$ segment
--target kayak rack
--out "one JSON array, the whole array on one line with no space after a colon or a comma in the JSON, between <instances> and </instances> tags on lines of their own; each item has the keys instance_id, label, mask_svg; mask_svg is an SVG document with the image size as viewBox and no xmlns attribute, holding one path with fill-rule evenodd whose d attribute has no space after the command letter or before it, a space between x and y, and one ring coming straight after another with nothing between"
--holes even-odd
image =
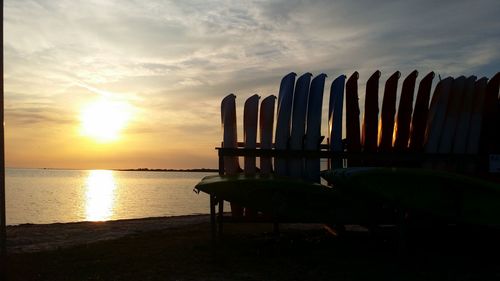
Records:
<instances>
[{"instance_id":1,"label":"kayak rack","mask_svg":"<svg viewBox=\"0 0 500 281\"><path fill-rule=\"evenodd\" d=\"M253 163L250 174L262 172L254 165L257 158L280 160L289 163L301 159L303 164L311 160L326 162L327 169L355 167L403 167L439 169L500 182L500 131L497 126L500 121L500 103L499 96L500 72L489 79L485 77L479 79L475 76L440 79L433 88L434 72L430 72L417 83L418 71L413 71L403 80L402 87L398 87L399 71L394 72L386 81L380 111L378 99L378 86L381 72L377 70L367 81L364 109L360 109L358 94L358 71L349 76L340 75L332 82L328 112L328 132L326 137L308 131L309 127L321 129L321 119L316 111L322 111L317 102L322 100L325 75L321 74L311 80L312 75L308 72L296 80L293 71L281 80L279 97L269 96L262 101L259 124L257 122L257 102L260 97L254 95L247 99L244 110L244 142L237 142L235 94L225 96L221 105L223 137L220 147L215 148L218 155L218 171L221 179L247 172L239 167L238 158L252 159ZM278 223L291 222L310 222L329 223L321 216L297 220L264 214L260 216L244 216L231 209L232 216L224 212L224 195L208 192L210 196L210 210L211 230L213 241L222 236L224 222L272 222L276 233L279 229ZM404 232L404 209L392 223L401 226L399 231ZM294 105L294 95L300 95L298 99L307 103ZM274 99L278 101L276 117L274 121ZM299 134L293 132L293 126L299 126ZM271 174L279 174L276 164ZM261 142L256 141L259 127ZM310 108L315 108L313 115L309 114ZM301 149L294 149L299 142ZM398 88L400 100L397 106ZM275 139L271 140L275 128ZM293 175L299 179L304 175ZM359 225L360 220L351 222ZM364 112L362 121L359 115Z\"/></svg>"},{"instance_id":2,"label":"kayak rack","mask_svg":"<svg viewBox=\"0 0 500 281\"><path fill-rule=\"evenodd\" d=\"M298 150L256 149L250 149L244 148L244 143L238 143L238 148L226 148L220 147L214 148L217 150L219 162L219 175L224 176L224 156L245 157L280 157L286 159L300 158L301 159L310 158L331 159L340 159L344 161L347 168L349 161L355 161L359 164L365 161L372 164L376 163L380 167L390 167L394 166L401 167L418 167L423 165L423 163L460 163L460 165L465 167L478 166L484 167L488 165L489 155L481 154L456 154L434 153L402 152L334 152L326 150L328 145L321 145L321 150L314 151ZM240 216L236 217L224 212L224 199L219 199L215 194L210 194L210 214L212 238L214 241L223 236L223 223L272 223L275 234L279 234L279 223L324 223L326 218L318 217L310 217L305 220L301 220L285 218L278 218L271 216L252 216L252 217ZM496 178L496 176L486 172L468 171L468 173L484 178ZM361 223L358 221L351 223L356 224Z\"/></svg>"}]
</instances>

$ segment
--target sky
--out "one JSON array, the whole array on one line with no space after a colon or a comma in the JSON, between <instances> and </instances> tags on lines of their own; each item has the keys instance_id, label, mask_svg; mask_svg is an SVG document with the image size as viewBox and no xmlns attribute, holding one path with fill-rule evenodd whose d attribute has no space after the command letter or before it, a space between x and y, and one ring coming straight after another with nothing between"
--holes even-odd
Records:
<instances>
[{"instance_id":1,"label":"sky","mask_svg":"<svg viewBox=\"0 0 500 281\"><path fill-rule=\"evenodd\" d=\"M420 78L432 70L441 76L471 75L492 77L500 68L500 1L363 1L214 1L68 0L52 1L4 0L4 47L5 120L6 166L11 167L94 169L131 168L217 168L216 146L221 142L220 101L227 94L236 93L240 126L244 99L256 93L264 97L278 92L280 79L289 72L327 73L326 94L332 80L340 74L360 73L360 97L363 92L362 84L377 68L382 71L381 82L398 69L405 76L415 69L419 70ZM121 124L115 129L105 125L107 121ZM93 134L91 129L100 126L101 131ZM90 116L99 117L93 124Z\"/></svg>"}]
</instances>

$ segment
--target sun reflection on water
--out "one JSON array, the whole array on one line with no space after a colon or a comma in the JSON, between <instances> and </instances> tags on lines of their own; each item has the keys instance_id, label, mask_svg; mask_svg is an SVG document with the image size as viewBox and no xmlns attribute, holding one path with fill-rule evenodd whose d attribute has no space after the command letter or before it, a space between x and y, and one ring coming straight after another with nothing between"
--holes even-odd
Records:
<instances>
[{"instance_id":1,"label":"sun reflection on water","mask_svg":"<svg viewBox=\"0 0 500 281\"><path fill-rule=\"evenodd\" d=\"M115 198L116 183L112 171L102 170L93 170L89 172L86 183L86 220L91 221L104 221L110 219L113 214L113 209Z\"/></svg>"}]
</instances>

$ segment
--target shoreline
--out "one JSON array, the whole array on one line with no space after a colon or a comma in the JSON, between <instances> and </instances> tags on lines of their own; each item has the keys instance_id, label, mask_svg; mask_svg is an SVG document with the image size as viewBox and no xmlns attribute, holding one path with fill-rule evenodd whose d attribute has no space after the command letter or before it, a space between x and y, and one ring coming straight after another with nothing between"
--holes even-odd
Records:
<instances>
[{"instance_id":1,"label":"shoreline","mask_svg":"<svg viewBox=\"0 0 500 281\"><path fill-rule=\"evenodd\" d=\"M136 169L111 169L114 171L124 171L145 172L183 172L204 173L216 173L220 171L218 169L204 168L184 169L156 169L142 168L138 168Z\"/></svg>"},{"instance_id":2,"label":"shoreline","mask_svg":"<svg viewBox=\"0 0 500 281\"><path fill-rule=\"evenodd\" d=\"M185 169L167 168L122 168L124 169L118 168L98 168L94 169L86 168L64 168L42 167L6 167L6 169L15 170L51 170L74 171L88 171L97 170L120 171L125 171L148 172L195 172L193 173L201 172L214 173L218 172L218 169L212 168L189 168Z\"/></svg>"},{"instance_id":3,"label":"shoreline","mask_svg":"<svg viewBox=\"0 0 500 281\"><path fill-rule=\"evenodd\" d=\"M131 235L135 235L148 232L168 229L172 229L187 226L209 223L209 214L197 214L195 215L172 216L162 217L151 217L132 219L125 219L93 222L89 221L81 222L55 223L45 224L29 224L11 225L7 226L7 249L8 253L28 253L61 249L79 245L84 245L101 241L112 240Z\"/></svg>"}]
</instances>

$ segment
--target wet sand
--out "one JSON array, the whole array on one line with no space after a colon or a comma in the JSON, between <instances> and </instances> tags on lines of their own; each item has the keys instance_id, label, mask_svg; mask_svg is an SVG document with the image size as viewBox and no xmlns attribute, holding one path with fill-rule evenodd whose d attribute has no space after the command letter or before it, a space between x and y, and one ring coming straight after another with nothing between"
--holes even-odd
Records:
<instances>
[{"instance_id":1,"label":"wet sand","mask_svg":"<svg viewBox=\"0 0 500 281\"><path fill-rule=\"evenodd\" d=\"M223 242L214 246L211 242L208 215L164 218L155 218L94 223L90 222L61 224L15 226L8 229L9 249L7 273L9 280L499 280L500 274L497 237L495 233L473 232L468 233L454 230L446 232L426 231L412 238L407 251L398 251L397 233L391 232L375 234L353 228L341 237L333 236L320 225L281 225L280 236L273 235L271 224L226 224Z\"/></svg>"}]
</instances>

